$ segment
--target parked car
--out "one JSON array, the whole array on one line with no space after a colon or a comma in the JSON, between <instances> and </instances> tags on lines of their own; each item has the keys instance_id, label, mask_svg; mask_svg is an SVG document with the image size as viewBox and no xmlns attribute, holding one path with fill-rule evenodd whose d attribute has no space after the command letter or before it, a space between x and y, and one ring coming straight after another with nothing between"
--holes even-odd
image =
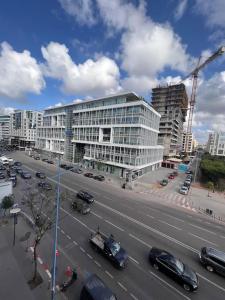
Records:
<instances>
[{"instance_id":1,"label":"parked car","mask_svg":"<svg viewBox=\"0 0 225 300\"><path fill-rule=\"evenodd\" d=\"M66 169L65 168L68 166L65 164L60 164L60 168Z\"/></svg>"},{"instance_id":2,"label":"parked car","mask_svg":"<svg viewBox=\"0 0 225 300\"><path fill-rule=\"evenodd\" d=\"M168 252L164 250L154 247L150 250L149 256L149 260L152 266L157 270L159 270L163 272L174 280L181 284L186 291L194 291L198 289L198 285L199 283L198 278L195 272L187 265Z\"/></svg>"},{"instance_id":3,"label":"parked car","mask_svg":"<svg viewBox=\"0 0 225 300\"><path fill-rule=\"evenodd\" d=\"M42 189L46 190L50 191L48 190L52 190L52 185L50 183L43 181L42 181L38 183L38 187L42 188Z\"/></svg>"},{"instance_id":4,"label":"parked car","mask_svg":"<svg viewBox=\"0 0 225 300\"><path fill-rule=\"evenodd\" d=\"M88 203L89 203L89 204L94 202L94 197L92 195L85 191L81 190L77 193L77 197L83 200Z\"/></svg>"},{"instance_id":5,"label":"parked car","mask_svg":"<svg viewBox=\"0 0 225 300\"><path fill-rule=\"evenodd\" d=\"M35 161L36 160L40 160L40 157L38 156L34 156Z\"/></svg>"},{"instance_id":6,"label":"parked car","mask_svg":"<svg viewBox=\"0 0 225 300\"><path fill-rule=\"evenodd\" d=\"M47 162L49 160L47 158L43 158L42 161Z\"/></svg>"},{"instance_id":7,"label":"parked car","mask_svg":"<svg viewBox=\"0 0 225 300\"><path fill-rule=\"evenodd\" d=\"M24 171L20 174L23 179L31 179L31 174L25 171Z\"/></svg>"},{"instance_id":8,"label":"parked car","mask_svg":"<svg viewBox=\"0 0 225 300\"><path fill-rule=\"evenodd\" d=\"M86 177L93 178L94 177L93 173L87 172L89 173L85 173L84 176Z\"/></svg>"},{"instance_id":9,"label":"parked car","mask_svg":"<svg viewBox=\"0 0 225 300\"><path fill-rule=\"evenodd\" d=\"M106 178L102 175L95 175L93 178L96 180L100 181L104 181L105 179Z\"/></svg>"},{"instance_id":10,"label":"parked car","mask_svg":"<svg viewBox=\"0 0 225 300\"><path fill-rule=\"evenodd\" d=\"M5 175L2 173L0 173L0 179L5 179Z\"/></svg>"},{"instance_id":11,"label":"parked car","mask_svg":"<svg viewBox=\"0 0 225 300\"><path fill-rule=\"evenodd\" d=\"M83 201L79 199L74 199L71 204L71 207L75 210L76 210L82 214L86 214L90 213L90 206L86 203Z\"/></svg>"},{"instance_id":12,"label":"parked car","mask_svg":"<svg viewBox=\"0 0 225 300\"><path fill-rule=\"evenodd\" d=\"M22 163L18 161L15 161L14 163L14 167L15 166L19 167L22 166Z\"/></svg>"},{"instance_id":13,"label":"parked car","mask_svg":"<svg viewBox=\"0 0 225 300\"><path fill-rule=\"evenodd\" d=\"M216 272L221 275L224 276L225 276L225 253L221 251L217 250L213 248L207 247L203 247L200 252L199 255L200 261L206 268L209 272Z\"/></svg>"},{"instance_id":14,"label":"parked car","mask_svg":"<svg viewBox=\"0 0 225 300\"><path fill-rule=\"evenodd\" d=\"M46 177L46 175L42 172L36 172L36 177L40 178L41 179L45 179Z\"/></svg>"},{"instance_id":15,"label":"parked car","mask_svg":"<svg viewBox=\"0 0 225 300\"><path fill-rule=\"evenodd\" d=\"M12 181L12 186L15 187L16 187L17 183L17 182L16 178L9 178L10 181Z\"/></svg>"},{"instance_id":16,"label":"parked car","mask_svg":"<svg viewBox=\"0 0 225 300\"><path fill-rule=\"evenodd\" d=\"M6 167L2 165L0 165L0 170L2 171L6 170Z\"/></svg>"},{"instance_id":17,"label":"parked car","mask_svg":"<svg viewBox=\"0 0 225 300\"><path fill-rule=\"evenodd\" d=\"M188 171L187 169L186 174L193 174L193 171L189 170Z\"/></svg>"},{"instance_id":18,"label":"parked car","mask_svg":"<svg viewBox=\"0 0 225 300\"><path fill-rule=\"evenodd\" d=\"M82 169L73 168L69 170L74 173L81 174L83 173Z\"/></svg>"},{"instance_id":19,"label":"parked car","mask_svg":"<svg viewBox=\"0 0 225 300\"><path fill-rule=\"evenodd\" d=\"M175 177L173 174L169 174L168 178L170 179L174 179Z\"/></svg>"},{"instance_id":20,"label":"parked car","mask_svg":"<svg viewBox=\"0 0 225 300\"><path fill-rule=\"evenodd\" d=\"M171 173L175 176L178 176L178 172L177 171L173 171L173 173Z\"/></svg>"},{"instance_id":21,"label":"parked car","mask_svg":"<svg viewBox=\"0 0 225 300\"><path fill-rule=\"evenodd\" d=\"M16 174L14 170L7 170L7 173L8 177L16 177Z\"/></svg>"},{"instance_id":22,"label":"parked car","mask_svg":"<svg viewBox=\"0 0 225 300\"><path fill-rule=\"evenodd\" d=\"M182 186L179 191L181 193L179 194L187 195L189 190L188 187L184 186Z\"/></svg>"},{"instance_id":23,"label":"parked car","mask_svg":"<svg viewBox=\"0 0 225 300\"><path fill-rule=\"evenodd\" d=\"M164 179L160 181L160 185L165 186L168 184L168 180L166 179Z\"/></svg>"},{"instance_id":24,"label":"parked car","mask_svg":"<svg viewBox=\"0 0 225 300\"><path fill-rule=\"evenodd\" d=\"M17 168L16 171L17 174L21 174L23 172L22 168Z\"/></svg>"},{"instance_id":25,"label":"parked car","mask_svg":"<svg viewBox=\"0 0 225 300\"><path fill-rule=\"evenodd\" d=\"M49 164L54 164L54 162L53 161L48 159L46 162Z\"/></svg>"},{"instance_id":26,"label":"parked car","mask_svg":"<svg viewBox=\"0 0 225 300\"><path fill-rule=\"evenodd\" d=\"M82 288L80 296L80 300L104 300L108 299L113 300L117 300L117 297L96 274L93 274L87 278L84 283L84 285Z\"/></svg>"}]
</instances>

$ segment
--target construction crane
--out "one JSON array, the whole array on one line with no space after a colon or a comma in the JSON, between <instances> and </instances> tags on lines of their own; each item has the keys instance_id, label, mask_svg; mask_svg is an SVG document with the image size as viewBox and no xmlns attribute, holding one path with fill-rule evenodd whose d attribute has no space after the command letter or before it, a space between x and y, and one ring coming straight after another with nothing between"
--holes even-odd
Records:
<instances>
[{"instance_id":1,"label":"construction crane","mask_svg":"<svg viewBox=\"0 0 225 300\"><path fill-rule=\"evenodd\" d=\"M214 53L208 58L204 61L205 62L200 63L201 59L201 57L199 58L198 63L196 68L182 80L182 82L186 80L187 78L192 77L192 88L190 100L190 109L189 113L187 129L186 133L185 148L185 153L187 153L188 147L188 137L192 132L192 126L193 114L196 101L196 96L198 77L199 71L201 70L208 64L214 60L218 57L222 55L225 51L225 46L222 46Z\"/></svg>"}]
</instances>

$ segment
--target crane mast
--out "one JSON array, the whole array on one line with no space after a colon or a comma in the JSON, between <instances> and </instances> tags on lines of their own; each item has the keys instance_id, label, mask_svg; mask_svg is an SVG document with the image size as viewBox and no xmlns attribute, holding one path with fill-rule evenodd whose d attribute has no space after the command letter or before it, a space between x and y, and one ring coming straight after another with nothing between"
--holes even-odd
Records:
<instances>
[{"instance_id":1,"label":"crane mast","mask_svg":"<svg viewBox=\"0 0 225 300\"><path fill-rule=\"evenodd\" d=\"M188 145L189 135L191 135L192 131L192 126L193 116L196 100L197 85L198 81L198 77L199 71L205 67L208 64L214 60L225 52L225 46L222 46L214 53L202 63L200 64L201 57L199 58L197 67L188 75L181 81L183 81L190 77L192 77L192 88L190 100L190 109L188 118L188 122L187 126L185 144L185 148L184 146L185 153L188 153Z\"/></svg>"}]
</instances>

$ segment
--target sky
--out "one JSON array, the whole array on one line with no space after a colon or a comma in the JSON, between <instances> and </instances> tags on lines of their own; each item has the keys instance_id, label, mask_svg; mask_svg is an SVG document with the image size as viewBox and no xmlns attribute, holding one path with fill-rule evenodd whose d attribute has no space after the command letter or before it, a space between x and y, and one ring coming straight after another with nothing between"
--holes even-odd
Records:
<instances>
[{"instance_id":1,"label":"sky","mask_svg":"<svg viewBox=\"0 0 225 300\"><path fill-rule=\"evenodd\" d=\"M151 103L151 89L160 84L178 83L190 73L196 66L199 58L203 61L225 43L225 0L219 0L69 0L9 0L0 2L0 113L9 112L13 109L28 109L41 110L50 106L58 106L79 100L101 97L126 91L134 91ZM193 132L199 143L204 143L207 139L209 132L216 130L225 130L225 54L209 64L200 72L199 77L195 110L193 124ZM185 81L189 97L192 84L191 78Z\"/></svg>"}]
</instances>

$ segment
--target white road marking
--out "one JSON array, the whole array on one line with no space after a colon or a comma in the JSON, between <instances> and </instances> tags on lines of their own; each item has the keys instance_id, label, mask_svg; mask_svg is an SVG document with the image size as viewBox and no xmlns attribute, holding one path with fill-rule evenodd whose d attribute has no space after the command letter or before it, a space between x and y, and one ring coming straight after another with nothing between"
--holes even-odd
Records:
<instances>
[{"instance_id":1,"label":"white road marking","mask_svg":"<svg viewBox=\"0 0 225 300\"><path fill-rule=\"evenodd\" d=\"M173 286L161 278L153 272L151 271L149 271L152 275L162 282L166 285L168 286L177 293L183 297L188 300L190 300L192 299L188 297L182 293Z\"/></svg>"},{"instance_id":2,"label":"white road marking","mask_svg":"<svg viewBox=\"0 0 225 300\"><path fill-rule=\"evenodd\" d=\"M155 217L148 214L146 216L150 217L150 218L154 219Z\"/></svg>"},{"instance_id":3,"label":"white road marking","mask_svg":"<svg viewBox=\"0 0 225 300\"><path fill-rule=\"evenodd\" d=\"M49 270L46 270L46 272L50 279L52 276Z\"/></svg>"},{"instance_id":4,"label":"white road marking","mask_svg":"<svg viewBox=\"0 0 225 300\"><path fill-rule=\"evenodd\" d=\"M131 234L129 234L129 236L135 239L149 248L152 248L152 246L144 241Z\"/></svg>"},{"instance_id":5,"label":"white road marking","mask_svg":"<svg viewBox=\"0 0 225 300\"><path fill-rule=\"evenodd\" d=\"M37 259L40 264L43 264L43 262L41 258L39 256Z\"/></svg>"},{"instance_id":6,"label":"white road marking","mask_svg":"<svg viewBox=\"0 0 225 300\"><path fill-rule=\"evenodd\" d=\"M68 239L70 239L72 238L68 235L66 235Z\"/></svg>"},{"instance_id":7,"label":"white road marking","mask_svg":"<svg viewBox=\"0 0 225 300\"><path fill-rule=\"evenodd\" d=\"M118 285L125 291L127 292L127 288L122 284L118 281L117 280Z\"/></svg>"},{"instance_id":8,"label":"white road marking","mask_svg":"<svg viewBox=\"0 0 225 300\"><path fill-rule=\"evenodd\" d=\"M125 230L116 225L105 219L104 220L105 222L113 226L119 230L122 231L123 231Z\"/></svg>"},{"instance_id":9,"label":"white road marking","mask_svg":"<svg viewBox=\"0 0 225 300\"><path fill-rule=\"evenodd\" d=\"M65 234L65 231L61 229L61 233Z\"/></svg>"},{"instance_id":10,"label":"white road marking","mask_svg":"<svg viewBox=\"0 0 225 300\"><path fill-rule=\"evenodd\" d=\"M95 259L94 262L97 266L101 267L101 265L102 264L98 263Z\"/></svg>"},{"instance_id":11,"label":"white road marking","mask_svg":"<svg viewBox=\"0 0 225 300\"><path fill-rule=\"evenodd\" d=\"M91 255L87 253L87 255L90 259L94 259L93 258Z\"/></svg>"},{"instance_id":12,"label":"white road marking","mask_svg":"<svg viewBox=\"0 0 225 300\"><path fill-rule=\"evenodd\" d=\"M207 242L216 246L218 246L218 245L203 238L198 236L198 235L193 234L189 232L187 233L203 241Z\"/></svg>"},{"instance_id":13,"label":"white road marking","mask_svg":"<svg viewBox=\"0 0 225 300\"><path fill-rule=\"evenodd\" d=\"M224 292L225 292L225 288L224 288L217 284L208 279L202 275L198 273L197 274L198 276L210 283Z\"/></svg>"},{"instance_id":14,"label":"white road marking","mask_svg":"<svg viewBox=\"0 0 225 300\"><path fill-rule=\"evenodd\" d=\"M225 239L225 236L220 235L220 237Z\"/></svg>"},{"instance_id":15,"label":"white road marking","mask_svg":"<svg viewBox=\"0 0 225 300\"><path fill-rule=\"evenodd\" d=\"M199 253L200 252L196 249L184 243L179 241L176 239L165 234L158 230L143 223L118 211L117 210L110 207L98 201L95 201L95 203L117 214L121 216L126 219L130 220L131 222L135 223L148 230L155 233L156 234L165 238L177 244L178 244L183 247L190 250L195 253Z\"/></svg>"},{"instance_id":16,"label":"white road marking","mask_svg":"<svg viewBox=\"0 0 225 300\"><path fill-rule=\"evenodd\" d=\"M80 245L80 250L84 253L86 253L85 249L83 249Z\"/></svg>"},{"instance_id":17,"label":"white road marking","mask_svg":"<svg viewBox=\"0 0 225 300\"><path fill-rule=\"evenodd\" d=\"M73 240L73 242L77 247L78 243L77 242Z\"/></svg>"},{"instance_id":18,"label":"white road marking","mask_svg":"<svg viewBox=\"0 0 225 300\"><path fill-rule=\"evenodd\" d=\"M178 230L182 230L182 229L168 223L164 221L160 220L158 221L160 222L167 225L172 227Z\"/></svg>"},{"instance_id":19,"label":"white road marking","mask_svg":"<svg viewBox=\"0 0 225 300\"><path fill-rule=\"evenodd\" d=\"M129 293L131 297L135 300L138 300L138 298L131 293Z\"/></svg>"},{"instance_id":20,"label":"white road marking","mask_svg":"<svg viewBox=\"0 0 225 300\"><path fill-rule=\"evenodd\" d=\"M169 217L184 223L185 221L181 219L170 215L166 213L163 213L164 215L169 216Z\"/></svg>"},{"instance_id":21,"label":"white road marking","mask_svg":"<svg viewBox=\"0 0 225 300\"><path fill-rule=\"evenodd\" d=\"M211 231L196 225L190 224L189 225L191 226L199 229L205 231L214 235L215 235L217 234Z\"/></svg>"},{"instance_id":22,"label":"white road marking","mask_svg":"<svg viewBox=\"0 0 225 300\"><path fill-rule=\"evenodd\" d=\"M136 264L140 264L139 263L137 260L130 256L128 256L129 258L130 259L136 263Z\"/></svg>"},{"instance_id":23,"label":"white road marking","mask_svg":"<svg viewBox=\"0 0 225 300\"><path fill-rule=\"evenodd\" d=\"M91 214L92 214L101 219L104 219L99 215L97 214L92 211L91 210Z\"/></svg>"},{"instance_id":24,"label":"white road marking","mask_svg":"<svg viewBox=\"0 0 225 300\"><path fill-rule=\"evenodd\" d=\"M113 275L106 270L105 272L109 277L113 279L115 277Z\"/></svg>"}]
</instances>

